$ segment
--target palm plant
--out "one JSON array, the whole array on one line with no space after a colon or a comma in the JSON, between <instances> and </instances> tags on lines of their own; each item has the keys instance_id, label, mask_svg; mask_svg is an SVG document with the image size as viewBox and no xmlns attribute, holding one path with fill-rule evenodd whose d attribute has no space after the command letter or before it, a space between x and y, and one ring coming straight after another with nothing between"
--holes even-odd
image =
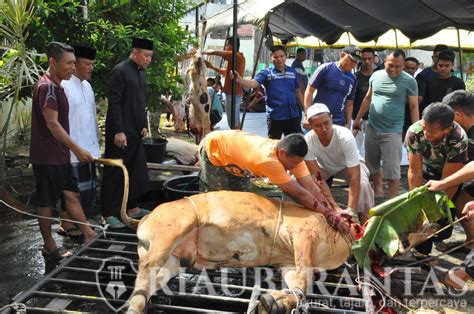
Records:
<instances>
[{"instance_id":1,"label":"palm plant","mask_svg":"<svg viewBox=\"0 0 474 314\"><path fill-rule=\"evenodd\" d=\"M22 92L32 87L38 79L40 69L34 60L37 56L36 52L26 48L26 42L28 37L27 26L34 18L35 10L34 1L22 0L10 0L4 1L0 4L0 49L4 51L0 65L0 99L5 100L6 108L6 116L2 114L5 118L0 129L0 153L0 185L3 185L6 177L5 172L5 158L10 124L12 120L12 115L20 103L23 97Z\"/></svg>"}]
</instances>

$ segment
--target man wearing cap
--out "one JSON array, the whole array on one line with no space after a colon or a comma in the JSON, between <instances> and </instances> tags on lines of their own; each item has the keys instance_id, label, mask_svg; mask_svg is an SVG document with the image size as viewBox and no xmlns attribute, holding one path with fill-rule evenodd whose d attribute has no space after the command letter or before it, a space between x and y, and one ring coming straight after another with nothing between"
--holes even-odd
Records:
<instances>
[{"instance_id":1,"label":"man wearing cap","mask_svg":"<svg viewBox=\"0 0 474 314\"><path fill-rule=\"evenodd\" d=\"M251 176L260 177L268 177L272 183L279 186L284 193L308 209L323 213L331 224L338 227L342 231L346 232L348 227L345 222L341 220L336 207L330 205L312 178L303 160L307 153L308 147L304 137L300 134L291 134L280 140L269 139L241 131L231 130L212 132L205 137L201 143L200 150L200 189L205 192L221 190L231 190L255 192L252 188L250 180ZM294 175L297 180L292 180L287 171Z\"/></svg>"},{"instance_id":2,"label":"man wearing cap","mask_svg":"<svg viewBox=\"0 0 474 314\"><path fill-rule=\"evenodd\" d=\"M400 181L400 167L402 156L402 134L406 101L408 100L412 124L419 120L418 103L418 90L416 80L409 74L404 72L405 52L400 49L394 49L388 55L385 62L385 71L381 70L373 73L369 81L369 88L354 123L353 130L355 136L360 129L362 118L370 106L369 121L365 136L366 164L373 179L375 196L384 196L382 181L382 166L383 168L383 175L388 182L389 190L389 197L392 198L398 195L398 189Z\"/></svg>"},{"instance_id":3,"label":"man wearing cap","mask_svg":"<svg viewBox=\"0 0 474 314\"><path fill-rule=\"evenodd\" d=\"M334 124L344 126L350 128L354 97L355 93L356 80L355 76L351 72L356 66L358 62L362 62L362 50L356 46L351 45L344 48L340 54L340 60L337 62L331 62L321 65L313 74L310 79L304 95L304 103L305 111L314 103L322 103L327 105L333 117ZM316 90L316 96L312 96Z\"/></svg>"},{"instance_id":4,"label":"man wearing cap","mask_svg":"<svg viewBox=\"0 0 474 314\"><path fill-rule=\"evenodd\" d=\"M76 59L75 72L69 80L62 80L61 85L64 89L69 105L69 126L71 138L80 146L86 150L95 158L100 158L98 130L96 115L96 105L94 93L91 86L88 81L90 79L93 69L95 60L96 50L85 46L73 46ZM71 151L71 163L73 168L73 172L77 179L81 203L87 217L97 216L101 214L95 211L96 191L95 163L91 162L80 163L74 152ZM67 235L75 236L79 230L75 226L70 226L66 223L62 223L61 225Z\"/></svg>"},{"instance_id":5,"label":"man wearing cap","mask_svg":"<svg viewBox=\"0 0 474 314\"><path fill-rule=\"evenodd\" d=\"M307 116L311 131L304 136L308 145L308 152L305 157L306 164L311 174L318 184L330 197L331 203L335 203L328 186L332 185L332 178L335 176L341 176L347 180L349 185L348 209L358 213L359 219L362 225L368 218L368 211L374 204L374 194L369 181L369 172L365 164L360 162L361 158L358 151L356 141L350 130L341 126L333 125L332 118L329 108L325 104L316 103L307 109Z\"/></svg>"},{"instance_id":6,"label":"man wearing cap","mask_svg":"<svg viewBox=\"0 0 474 314\"><path fill-rule=\"evenodd\" d=\"M145 70L151 63L153 52L153 41L141 38L133 38L131 54L128 59L116 65L113 69L109 79L108 108L106 120L106 128L105 157L123 159L129 174L129 194L127 208L131 217L140 218L149 212L138 207L137 199L148 190L149 180L142 138L147 135L146 100L146 81ZM123 178L122 171L116 167L105 167L104 172L101 191L102 195L101 209L106 222L113 228L120 228L125 226L118 220L121 200L123 192Z\"/></svg>"},{"instance_id":7,"label":"man wearing cap","mask_svg":"<svg viewBox=\"0 0 474 314\"><path fill-rule=\"evenodd\" d=\"M301 113L302 109L297 105L297 99L299 99L299 103L303 103L303 96L298 84L297 73L295 69L286 65L287 52L284 46L277 45L271 48L271 54L273 66L262 70L251 80L242 79L239 73L235 73L236 81L244 87L251 88L257 88L262 85L265 87L267 97L266 102L268 137L272 139L280 139L282 134L287 135L293 133L302 133L301 126Z\"/></svg>"}]
</instances>

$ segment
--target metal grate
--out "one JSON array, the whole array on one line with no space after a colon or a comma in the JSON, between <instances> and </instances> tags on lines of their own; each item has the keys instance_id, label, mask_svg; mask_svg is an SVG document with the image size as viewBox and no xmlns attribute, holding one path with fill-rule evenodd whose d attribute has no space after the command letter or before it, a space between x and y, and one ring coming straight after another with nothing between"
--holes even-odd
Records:
<instances>
[{"instance_id":1,"label":"metal grate","mask_svg":"<svg viewBox=\"0 0 474 314\"><path fill-rule=\"evenodd\" d=\"M138 267L137 240L133 230L122 232L107 232L107 237L99 236L62 263L42 280L30 289L17 295L13 301L26 304L28 313L47 312L52 313L74 311L102 313L110 313L124 306L132 291L136 275L135 271ZM210 270L187 270L169 281L168 286L173 293L167 294L161 291L152 297L148 306L148 313L198 313L202 312L237 313L249 312L255 305L260 295L269 291L268 282L276 283L276 288L281 289L281 275L275 270L271 279L257 281L255 274L263 269L251 268L250 269ZM312 292L306 296L309 313L319 312L360 313L374 312L371 300L366 291L354 297L355 286L339 284L338 273L330 273L323 286L314 285ZM110 281L111 269L120 270L116 277L117 281Z\"/></svg>"}]
</instances>

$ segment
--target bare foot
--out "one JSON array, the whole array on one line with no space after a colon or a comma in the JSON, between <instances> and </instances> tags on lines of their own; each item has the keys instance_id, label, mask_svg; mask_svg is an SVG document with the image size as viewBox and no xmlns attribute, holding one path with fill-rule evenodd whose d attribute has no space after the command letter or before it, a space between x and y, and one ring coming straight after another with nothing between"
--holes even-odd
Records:
<instances>
[{"instance_id":1,"label":"bare foot","mask_svg":"<svg viewBox=\"0 0 474 314\"><path fill-rule=\"evenodd\" d=\"M93 229L89 228L91 230L86 233L82 233L84 234L84 244L86 244L93 240L97 235L95 231Z\"/></svg>"}]
</instances>

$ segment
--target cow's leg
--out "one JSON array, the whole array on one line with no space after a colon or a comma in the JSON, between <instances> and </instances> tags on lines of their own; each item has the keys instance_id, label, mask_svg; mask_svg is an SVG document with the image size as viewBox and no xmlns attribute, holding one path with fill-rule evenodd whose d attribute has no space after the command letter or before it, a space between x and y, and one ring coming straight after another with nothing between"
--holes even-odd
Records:
<instances>
[{"instance_id":1,"label":"cow's leg","mask_svg":"<svg viewBox=\"0 0 474 314\"><path fill-rule=\"evenodd\" d=\"M163 288L168 282L172 278L178 274L180 265L179 259L175 256L171 255L163 267L150 265L143 267L141 267L136 280L134 289L127 313L144 313L146 305L150 297L157 291ZM152 275L157 274L153 281Z\"/></svg>"},{"instance_id":2,"label":"cow's leg","mask_svg":"<svg viewBox=\"0 0 474 314\"><path fill-rule=\"evenodd\" d=\"M259 313L290 313L296 306L298 302L306 292L308 280L312 278L312 273L311 273L313 246L318 237L313 230L303 230L293 237L293 239L295 254L295 270L291 270L286 273L284 279L290 291L274 291L269 294L263 295L260 299Z\"/></svg>"}]
</instances>

